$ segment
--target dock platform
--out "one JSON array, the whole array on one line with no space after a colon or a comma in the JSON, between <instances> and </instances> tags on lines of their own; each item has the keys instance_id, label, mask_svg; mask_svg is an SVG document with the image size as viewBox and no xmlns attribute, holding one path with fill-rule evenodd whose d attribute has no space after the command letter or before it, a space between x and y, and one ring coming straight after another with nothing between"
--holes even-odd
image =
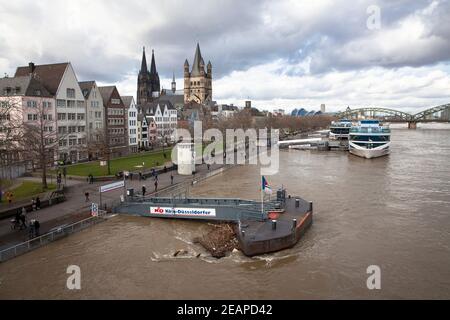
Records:
<instances>
[{"instance_id":1,"label":"dock platform","mask_svg":"<svg viewBox=\"0 0 450 320\"><path fill-rule=\"evenodd\" d=\"M287 196L286 190L278 190L276 200L264 202L264 207L261 202L249 200L210 198L190 198L162 197L154 198L128 197L125 202L114 208L114 213L135 215L147 217L171 219L185 219L235 223L235 233L243 253L248 256L253 256L278 251L289 248L295 245L313 222L313 204L299 197Z\"/></svg>"}]
</instances>

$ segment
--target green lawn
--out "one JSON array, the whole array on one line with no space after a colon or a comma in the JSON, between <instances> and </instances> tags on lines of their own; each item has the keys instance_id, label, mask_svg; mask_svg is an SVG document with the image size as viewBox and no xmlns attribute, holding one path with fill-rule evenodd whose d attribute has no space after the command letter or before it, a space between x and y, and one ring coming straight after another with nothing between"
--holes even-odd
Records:
<instances>
[{"instance_id":1,"label":"green lawn","mask_svg":"<svg viewBox=\"0 0 450 320\"><path fill-rule=\"evenodd\" d=\"M162 151L152 153L137 155L121 158L111 160L111 176L121 171L136 171L153 168L159 164L160 167L166 162L171 161L171 148L165 151L166 155L165 159ZM108 176L108 166L100 166L100 161L95 162L91 162L73 165L67 167L67 175L72 176L83 176L87 177L91 173L94 177L101 176ZM142 168L136 167L144 165Z\"/></svg>"},{"instance_id":2,"label":"green lawn","mask_svg":"<svg viewBox=\"0 0 450 320\"><path fill-rule=\"evenodd\" d=\"M52 184L48 184L48 189L43 191L42 184L38 182L26 181L24 181L21 185L9 191L13 193L13 202L15 202L22 199L25 199L44 192L54 190L56 189L56 185ZM6 197L5 190L4 193L2 197L2 203L6 203L7 202Z\"/></svg>"},{"instance_id":3,"label":"green lawn","mask_svg":"<svg viewBox=\"0 0 450 320\"><path fill-rule=\"evenodd\" d=\"M5 189L10 187L13 183L13 181L11 180L6 180L0 179L0 186L2 190L6 190Z\"/></svg>"}]
</instances>

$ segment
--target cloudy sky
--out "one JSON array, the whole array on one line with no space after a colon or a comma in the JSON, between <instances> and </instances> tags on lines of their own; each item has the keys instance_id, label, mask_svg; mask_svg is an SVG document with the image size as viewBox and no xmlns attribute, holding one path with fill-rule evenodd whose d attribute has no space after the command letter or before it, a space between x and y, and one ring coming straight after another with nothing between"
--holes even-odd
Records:
<instances>
[{"instance_id":1,"label":"cloudy sky","mask_svg":"<svg viewBox=\"0 0 450 320\"><path fill-rule=\"evenodd\" d=\"M137 76L143 47L155 50L158 70L164 87L170 88L172 72L176 73L178 88L182 87L183 65L186 58L192 63L196 44L199 40L205 61L211 60L214 74L213 95L218 102L241 105L249 98L255 105L263 109L304 107L308 109L318 109L323 102L331 110L339 110L349 106L381 106L413 111L450 102L450 0L356 0L351 2L346 0L281 0L274 1L252 0L239 1L229 0L162 1L150 0L15 0L1 1L0 12L0 73L13 75L16 67L32 61L38 64L71 61L80 80L96 80L101 84L116 84L123 95L135 95Z\"/></svg>"}]
</instances>

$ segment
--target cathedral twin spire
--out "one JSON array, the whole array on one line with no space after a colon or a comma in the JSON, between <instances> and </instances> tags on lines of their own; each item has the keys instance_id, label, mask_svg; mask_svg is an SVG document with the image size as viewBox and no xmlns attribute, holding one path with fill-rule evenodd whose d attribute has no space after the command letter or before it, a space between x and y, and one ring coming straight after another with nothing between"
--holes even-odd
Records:
<instances>
[{"instance_id":1,"label":"cathedral twin spire","mask_svg":"<svg viewBox=\"0 0 450 320\"><path fill-rule=\"evenodd\" d=\"M143 46L143 53L141 67L138 78L138 87L137 96L138 104L142 105L148 102L151 102L154 97L159 95L160 91L160 80L158 72L157 72L155 59L154 50L152 50L152 57L150 71L148 70L145 49Z\"/></svg>"}]
</instances>

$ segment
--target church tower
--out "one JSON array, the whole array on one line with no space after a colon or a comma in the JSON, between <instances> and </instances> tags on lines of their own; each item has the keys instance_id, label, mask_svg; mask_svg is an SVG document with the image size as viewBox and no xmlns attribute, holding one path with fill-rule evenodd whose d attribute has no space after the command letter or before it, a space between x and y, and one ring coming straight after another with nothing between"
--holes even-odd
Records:
<instances>
[{"instance_id":1,"label":"church tower","mask_svg":"<svg viewBox=\"0 0 450 320\"><path fill-rule=\"evenodd\" d=\"M172 86L172 91L174 95L176 92L176 86L175 73L173 73L173 79L171 84Z\"/></svg>"},{"instance_id":2,"label":"church tower","mask_svg":"<svg viewBox=\"0 0 450 320\"><path fill-rule=\"evenodd\" d=\"M186 59L184 67L184 79L185 84L184 89L185 103L193 101L202 104L209 103L212 99L212 65L209 61L205 72L205 63L203 58L201 52L199 44L197 44L192 70L190 70L188 60Z\"/></svg>"},{"instance_id":3,"label":"church tower","mask_svg":"<svg viewBox=\"0 0 450 320\"><path fill-rule=\"evenodd\" d=\"M152 58L150 71L148 70L145 50L144 46L141 67L138 75L137 94L137 105L143 105L151 101L159 96L160 88L160 81L158 72L157 72L155 60L154 51L152 51Z\"/></svg>"}]
</instances>

